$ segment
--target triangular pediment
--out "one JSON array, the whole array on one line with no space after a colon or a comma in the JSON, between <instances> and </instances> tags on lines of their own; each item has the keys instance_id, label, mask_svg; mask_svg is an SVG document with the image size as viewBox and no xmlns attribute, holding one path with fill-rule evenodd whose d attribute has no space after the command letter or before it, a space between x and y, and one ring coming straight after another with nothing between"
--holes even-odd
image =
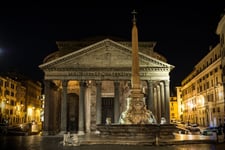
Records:
<instances>
[{"instance_id":1,"label":"triangular pediment","mask_svg":"<svg viewBox=\"0 0 225 150\"><path fill-rule=\"evenodd\" d=\"M131 67L132 65L132 51L131 47L127 47L121 44L116 42L109 39L106 39L101 41L81 49L75 51L53 60L45 63L39 66L39 67L43 69L47 69L56 68L60 69L87 68L118 68ZM168 67L172 66L162 61L147 55L143 53L139 52L139 61L140 67L164 67L162 68Z\"/></svg>"}]
</instances>

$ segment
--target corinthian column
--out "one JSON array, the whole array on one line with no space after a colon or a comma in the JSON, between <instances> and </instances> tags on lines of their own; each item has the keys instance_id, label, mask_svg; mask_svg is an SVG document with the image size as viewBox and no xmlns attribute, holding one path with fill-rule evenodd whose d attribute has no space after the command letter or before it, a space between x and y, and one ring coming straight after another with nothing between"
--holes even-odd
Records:
<instances>
[{"instance_id":1,"label":"corinthian column","mask_svg":"<svg viewBox=\"0 0 225 150\"><path fill-rule=\"evenodd\" d=\"M115 96L114 103L114 122L117 123L118 123L119 119L120 112L119 111L120 104L119 103L119 88L120 82L119 81L115 81L114 84L114 92Z\"/></svg>"},{"instance_id":2,"label":"corinthian column","mask_svg":"<svg viewBox=\"0 0 225 150\"><path fill-rule=\"evenodd\" d=\"M85 89L85 82L81 81L80 82L80 88L79 103L79 121L78 134L80 135L84 135L84 124L85 120L84 113L84 105Z\"/></svg>"},{"instance_id":3,"label":"corinthian column","mask_svg":"<svg viewBox=\"0 0 225 150\"><path fill-rule=\"evenodd\" d=\"M60 123L61 133L59 134L63 134L66 133L67 129L67 86L68 82L67 80L63 80L62 83L62 92L61 107L61 125Z\"/></svg>"},{"instance_id":4,"label":"corinthian column","mask_svg":"<svg viewBox=\"0 0 225 150\"><path fill-rule=\"evenodd\" d=\"M164 90L165 94L165 109L166 107L165 111L165 115L167 123L170 123L170 116L169 101L169 95L170 97L169 92L170 94L169 87L169 81L167 80L164 81L165 85L165 92Z\"/></svg>"},{"instance_id":5,"label":"corinthian column","mask_svg":"<svg viewBox=\"0 0 225 150\"><path fill-rule=\"evenodd\" d=\"M102 106L101 93L101 81L96 81L97 90L96 99L96 124L101 124L102 111L102 107L101 109Z\"/></svg>"},{"instance_id":6,"label":"corinthian column","mask_svg":"<svg viewBox=\"0 0 225 150\"><path fill-rule=\"evenodd\" d=\"M161 81L159 84L160 85L160 89L161 101L161 117L165 117L165 109L166 111L165 106L165 98L164 85Z\"/></svg>"},{"instance_id":7,"label":"corinthian column","mask_svg":"<svg viewBox=\"0 0 225 150\"><path fill-rule=\"evenodd\" d=\"M49 80L45 80L44 83L45 88L44 89L45 98L44 107L44 113L45 111L44 116L45 120L44 118L43 131L43 135L48 135L49 133L49 128L50 120L49 122L50 116L50 82Z\"/></svg>"},{"instance_id":8,"label":"corinthian column","mask_svg":"<svg viewBox=\"0 0 225 150\"><path fill-rule=\"evenodd\" d=\"M154 101L154 94L153 85L153 81L149 80L148 82L147 80L148 90L148 94L147 105L148 109L152 111L153 114L155 114L155 109L154 104L155 106Z\"/></svg>"}]
</instances>

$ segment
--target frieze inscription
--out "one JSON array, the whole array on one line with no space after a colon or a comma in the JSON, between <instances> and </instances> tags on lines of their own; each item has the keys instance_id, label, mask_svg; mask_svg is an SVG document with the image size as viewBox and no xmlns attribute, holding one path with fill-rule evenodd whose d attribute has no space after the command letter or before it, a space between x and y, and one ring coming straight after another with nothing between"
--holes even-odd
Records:
<instances>
[{"instance_id":1,"label":"frieze inscription","mask_svg":"<svg viewBox=\"0 0 225 150\"><path fill-rule=\"evenodd\" d=\"M114 76L112 77L125 76L130 77L131 75L131 73L129 72L68 72L68 75L71 76Z\"/></svg>"}]
</instances>

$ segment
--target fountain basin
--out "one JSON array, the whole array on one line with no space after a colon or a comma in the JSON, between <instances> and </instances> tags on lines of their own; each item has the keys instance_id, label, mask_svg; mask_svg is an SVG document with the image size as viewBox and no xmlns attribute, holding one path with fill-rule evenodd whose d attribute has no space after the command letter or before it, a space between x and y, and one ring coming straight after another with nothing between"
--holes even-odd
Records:
<instances>
[{"instance_id":1,"label":"fountain basin","mask_svg":"<svg viewBox=\"0 0 225 150\"><path fill-rule=\"evenodd\" d=\"M173 124L108 124L99 124L98 126L97 124L97 129L100 133L100 136L105 136L103 137L112 136L123 138L142 138L155 139L156 137L165 139L174 138L174 137L173 133L177 130L175 125Z\"/></svg>"}]
</instances>

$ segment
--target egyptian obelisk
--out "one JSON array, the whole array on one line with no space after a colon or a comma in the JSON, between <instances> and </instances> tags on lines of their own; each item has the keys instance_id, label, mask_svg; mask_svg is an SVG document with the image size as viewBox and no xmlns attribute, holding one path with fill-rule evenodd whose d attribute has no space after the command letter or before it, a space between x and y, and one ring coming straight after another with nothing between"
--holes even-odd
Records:
<instances>
[{"instance_id":1,"label":"egyptian obelisk","mask_svg":"<svg viewBox=\"0 0 225 150\"><path fill-rule=\"evenodd\" d=\"M136 19L135 14L136 16L136 11L134 11L132 12L133 16L133 20L132 35L132 69L131 84L132 88L131 93L131 97L139 99L142 99L144 96L142 92L141 93L140 83L139 66L139 59L138 38L138 32L136 24Z\"/></svg>"},{"instance_id":2,"label":"egyptian obelisk","mask_svg":"<svg viewBox=\"0 0 225 150\"><path fill-rule=\"evenodd\" d=\"M144 124L155 123L155 119L151 111L147 110L145 103L144 94L142 93L140 79L139 71L140 73L139 64L139 58L138 39L138 32L136 24L136 11L134 11L132 12L133 16L133 20L132 35L132 66L131 85L131 93L129 97L127 99L127 106L126 111L125 111L121 114L120 121L121 124Z\"/></svg>"}]
</instances>

